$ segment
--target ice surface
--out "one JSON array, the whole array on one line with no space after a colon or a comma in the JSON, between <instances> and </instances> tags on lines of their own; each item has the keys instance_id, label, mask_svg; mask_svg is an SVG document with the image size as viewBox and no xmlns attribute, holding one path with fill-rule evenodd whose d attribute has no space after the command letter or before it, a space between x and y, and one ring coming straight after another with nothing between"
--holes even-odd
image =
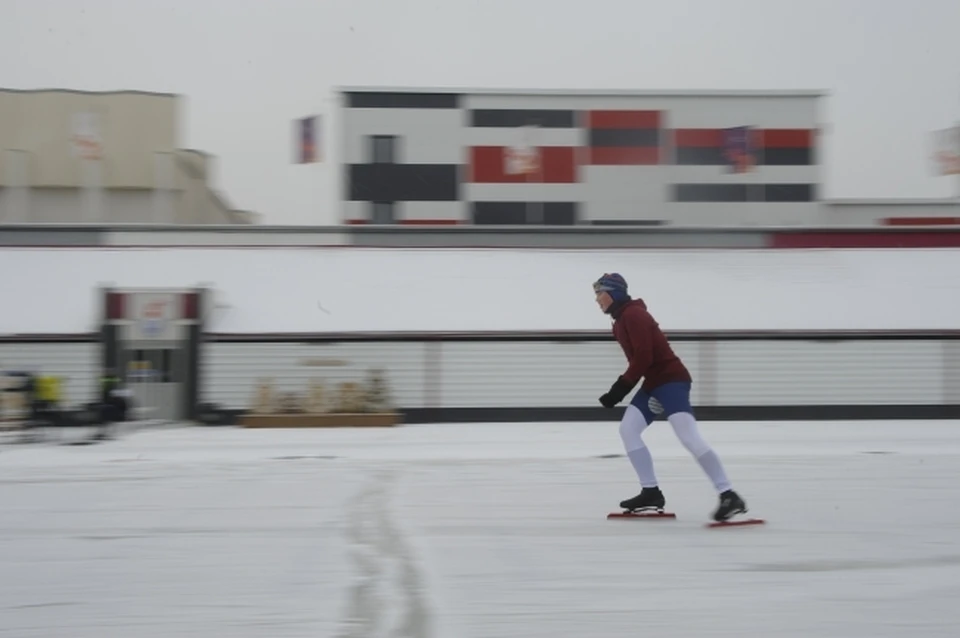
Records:
<instances>
[{"instance_id":1,"label":"ice surface","mask_svg":"<svg viewBox=\"0 0 960 638\"><path fill-rule=\"evenodd\" d=\"M218 307L208 318L209 331L229 333L366 331L607 330L610 322L595 307L591 283L604 272L619 271L627 278L633 294L644 298L667 330L781 330L955 329L960 307L960 278L948 274L960 271L960 249L827 250L552 250L376 249L370 248L291 249L205 248L104 249L0 249L0 298L4 299L0 333L70 333L96 330L99 317L96 287L190 287L205 284L215 291ZM36 280L52 281L54 294L36 295Z\"/></svg>"},{"instance_id":2,"label":"ice surface","mask_svg":"<svg viewBox=\"0 0 960 638\"><path fill-rule=\"evenodd\" d=\"M6 445L0 451L0 637L331 637L530 638L745 636L848 638L957 635L960 587L960 428L949 422L715 423L702 426L755 515L769 519L767 527L709 530L702 527L715 498L706 480L664 424L653 427L648 438L675 521L607 521L604 516L637 489L629 464L620 454L616 423L431 425L382 430L278 431L179 427L141 431L100 446Z\"/></svg>"}]
</instances>

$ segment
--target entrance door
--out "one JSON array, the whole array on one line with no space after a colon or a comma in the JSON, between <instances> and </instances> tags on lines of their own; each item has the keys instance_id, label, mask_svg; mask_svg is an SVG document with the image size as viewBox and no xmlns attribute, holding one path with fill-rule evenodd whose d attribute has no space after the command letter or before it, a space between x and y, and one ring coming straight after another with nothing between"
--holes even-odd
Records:
<instances>
[{"instance_id":1,"label":"entrance door","mask_svg":"<svg viewBox=\"0 0 960 638\"><path fill-rule=\"evenodd\" d=\"M185 374L185 354L182 349L171 346L165 347L153 347L145 348L129 347L123 350L121 357L121 370L125 377L127 386L133 393L135 404L135 413L130 417L139 420L158 420L173 421L182 419L182 391Z\"/></svg>"}]
</instances>

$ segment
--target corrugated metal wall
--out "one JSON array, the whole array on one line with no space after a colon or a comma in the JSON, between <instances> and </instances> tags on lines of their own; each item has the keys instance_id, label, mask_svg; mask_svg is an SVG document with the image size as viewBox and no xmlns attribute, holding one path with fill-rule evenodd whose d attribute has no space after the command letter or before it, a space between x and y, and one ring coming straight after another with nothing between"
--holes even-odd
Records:
<instances>
[{"instance_id":1,"label":"corrugated metal wall","mask_svg":"<svg viewBox=\"0 0 960 638\"><path fill-rule=\"evenodd\" d=\"M63 379L63 400L66 405L73 406L86 403L97 398L97 387L100 370L100 345L96 343L0 343L0 371L32 371L38 374L58 376Z\"/></svg>"},{"instance_id":2,"label":"corrugated metal wall","mask_svg":"<svg viewBox=\"0 0 960 638\"><path fill-rule=\"evenodd\" d=\"M211 343L205 363L203 399L232 408L249 408L259 379L272 379L280 392L304 392L310 379L322 379L329 388L343 381L362 380L370 368L381 367L386 371L394 403L401 408L548 407L596 407L598 397L624 369L623 355L615 343L605 342L428 342L311 344ZM862 404L871 405L956 403L960 394L960 363L955 340L813 341L764 341L679 341L673 345L695 376L693 400L696 404L721 406Z\"/></svg>"},{"instance_id":3,"label":"corrugated metal wall","mask_svg":"<svg viewBox=\"0 0 960 638\"><path fill-rule=\"evenodd\" d=\"M360 342L325 344L285 343L209 343L202 373L202 399L236 409L250 408L259 380L271 379L280 392L303 392L311 380L321 380L331 390L344 381L362 381L373 367L385 370L394 404L403 408L596 407L598 397L624 368L623 356L615 342L469 342L405 342ZM745 341L675 341L674 346L694 375L694 403L715 406L960 404L960 340ZM73 407L94 399L99 365L98 343L10 343L0 345L0 369L7 371L28 369L64 377L65 402Z\"/></svg>"}]
</instances>

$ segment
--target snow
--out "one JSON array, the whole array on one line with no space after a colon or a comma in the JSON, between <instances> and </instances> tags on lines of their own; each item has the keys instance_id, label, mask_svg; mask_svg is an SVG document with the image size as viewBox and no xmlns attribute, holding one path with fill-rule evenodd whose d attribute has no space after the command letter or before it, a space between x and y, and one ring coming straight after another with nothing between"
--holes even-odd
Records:
<instances>
[{"instance_id":1,"label":"snow","mask_svg":"<svg viewBox=\"0 0 960 638\"><path fill-rule=\"evenodd\" d=\"M97 446L7 445L0 450L0 566L0 636L43 637L378 637L456 638L766 636L782 638L953 637L958 623L960 495L955 473L960 459L960 429L950 422L832 422L828 423L710 423L703 426L738 488L767 526L711 530L702 527L716 496L666 425L654 426L648 438L675 521L606 521L605 514L638 489L626 458L599 458L622 453L615 423L430 425L381 430L283 431L170 427L128 433L117 441Z\"/></svg>"},{"instance_id":2,"label":"snow","mask_svg":"<svg viewBox=\"0 0 960 638\"><path fill-rule=\"evenodd\" d=\"M336 248L117 248L0 249L0 289L5 309L0 315L0 333L80 333L95 329L99 320L97 286L107 283L119 287L191 287L203 284L215 289L218 308L210 315L209 331L228 333L378 331L607 330L610 322L595 309L591 284L603 272L620 271L629 280L633 294L644 298L662 325L671 330L890 330L955 329L960 303L960 249L825 250L635 250L382 249Z\"/></svg>"}]
</instances>

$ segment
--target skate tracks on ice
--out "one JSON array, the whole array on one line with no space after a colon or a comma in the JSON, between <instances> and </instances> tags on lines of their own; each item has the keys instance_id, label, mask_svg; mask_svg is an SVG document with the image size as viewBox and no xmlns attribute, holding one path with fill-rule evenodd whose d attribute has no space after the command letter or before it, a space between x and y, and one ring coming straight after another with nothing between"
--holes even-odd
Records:
<instances>
[{"instance_id":1,"label":"skate tracks on ice","mask_svg":"<svg viewBox=\"0 0 960 638\"><path fill-rule=\"evenodd\" d=\"M416 556L393 512L389 487L396 484L396 475L389 472L377 472L367 478L350 503L346 528L350 558L355 571L354 582L349 589L348 605L336 638L369 638L375 636L389 636L393 638L433 638L429 605L425 597L426 587Z\"/></svg>"},{"instance_id":2,"label":"skate tracks on ice","mask_svg":"<svg viewBox=\"0 0 960 638\"><path fill-rule=\"evenodd\" d=\"M668 427L653 427L648 437L675 521L606 521L620 500L636 493L635 478L621 451L615 424L469 424L401 427L384 430L292 431L192 428L141 432L96 446L20 445L0 448L0 565L0 635L19 638L133 636L144 638L219 636L231 638L530 638L751 635L839 638L955 638L960 624L958 559L960 424L947 422L859 422L851 423L704 424L705 437L720 451L731 477L755 514L771 524L728 532L702 529L717 496ZM891 515L890 502L911 503L910 515Z\"/></svg>"}]
</instances>

